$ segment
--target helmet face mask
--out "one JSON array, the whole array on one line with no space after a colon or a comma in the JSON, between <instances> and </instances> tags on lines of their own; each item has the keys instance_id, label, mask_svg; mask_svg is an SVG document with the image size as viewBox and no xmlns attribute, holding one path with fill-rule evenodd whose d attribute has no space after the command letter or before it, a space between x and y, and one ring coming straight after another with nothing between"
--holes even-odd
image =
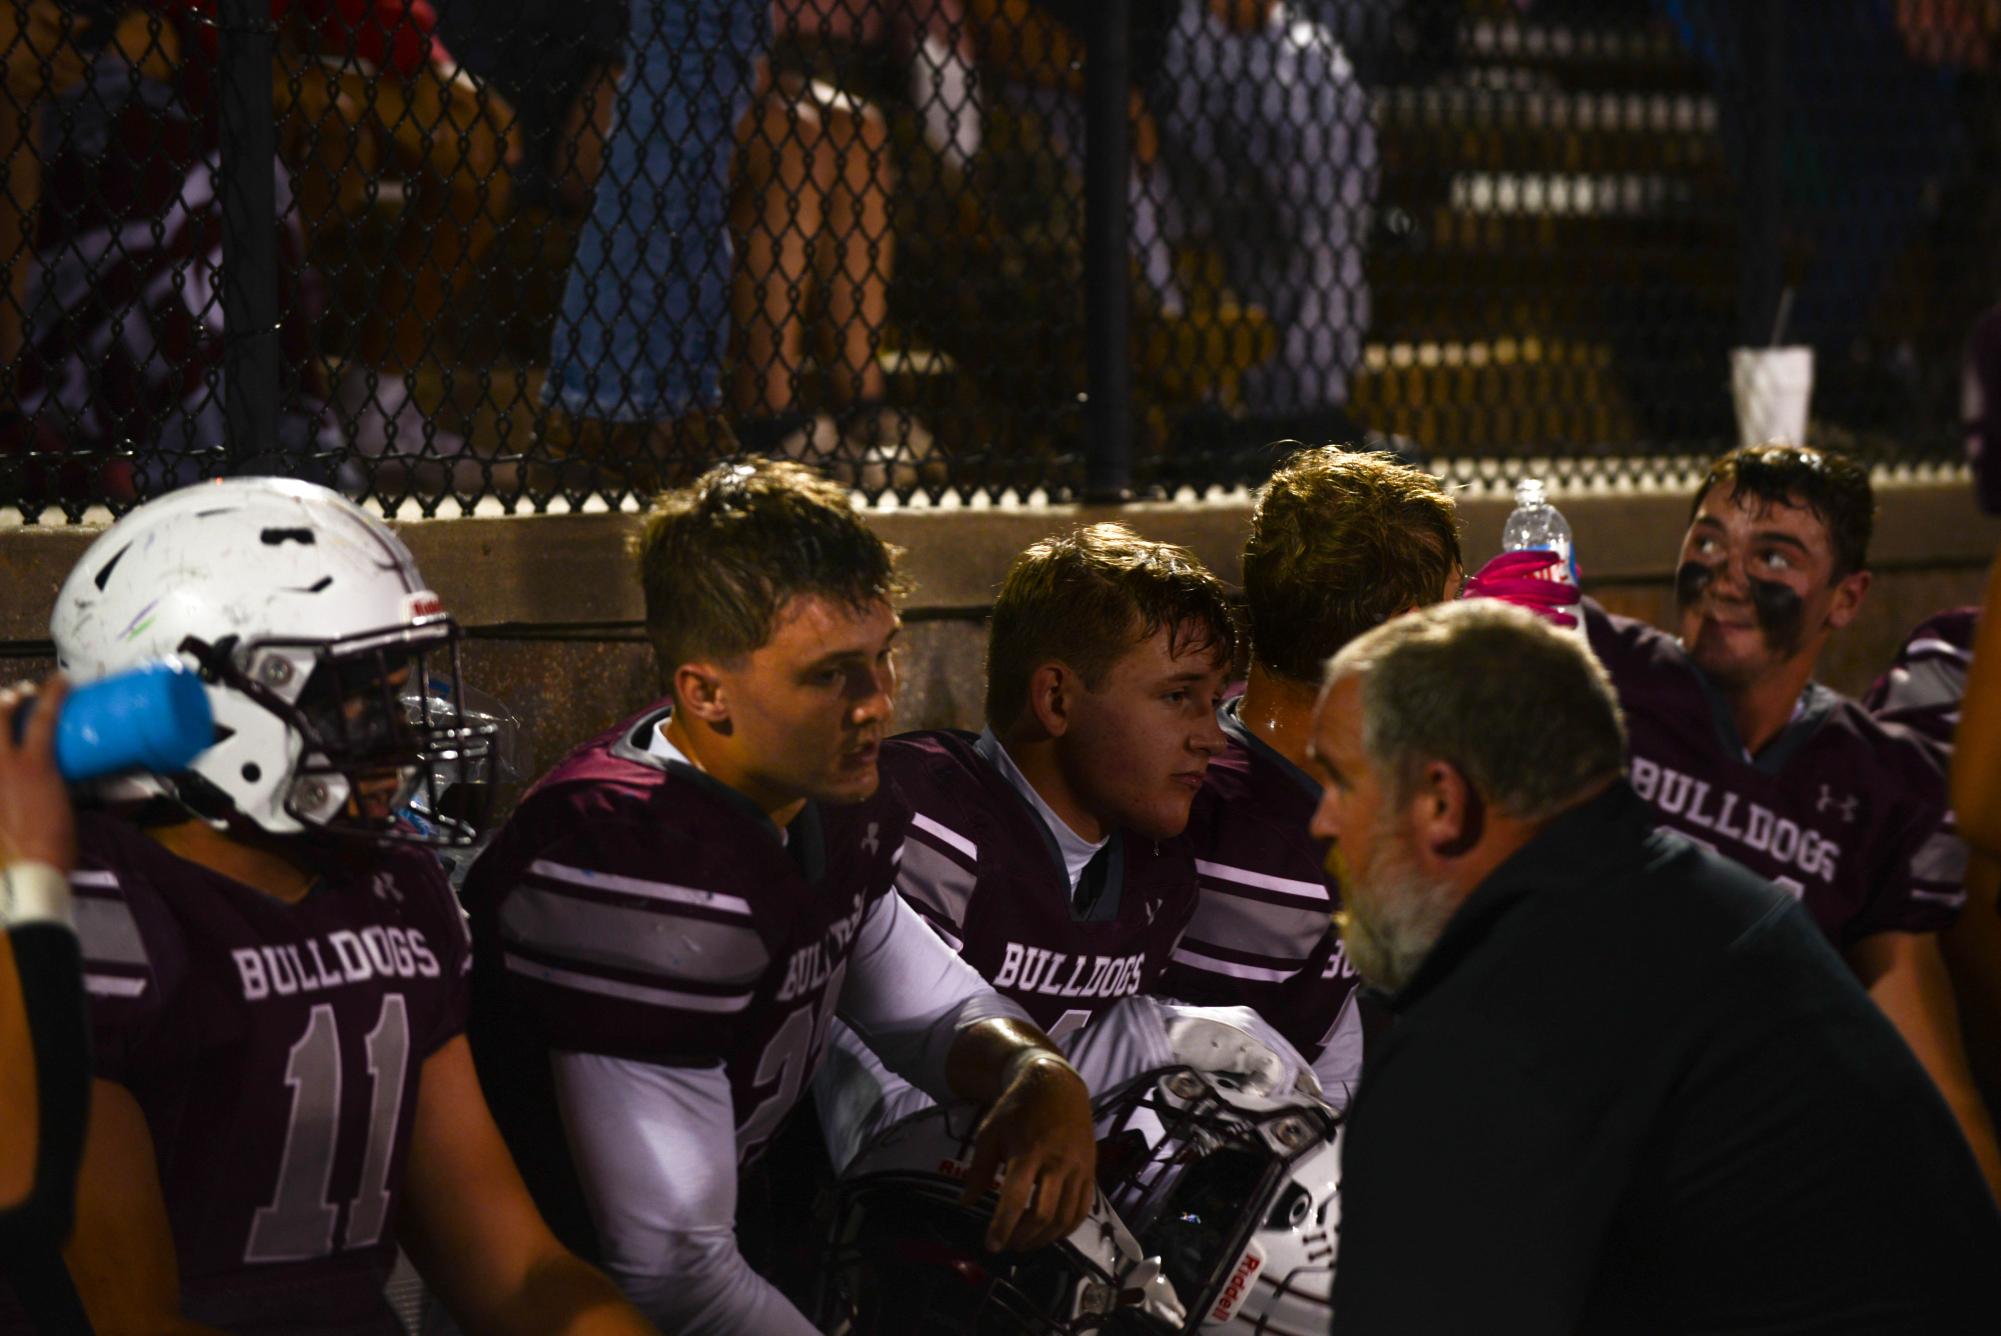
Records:
<instances>
[{"instance_id":1,"label":"helmet face mask","mask_svg":"<svg viewBox=\"0 0 2001 1336\"><path fill-rule=\"evenodd\" d=\"M816 1306L821 1327L863 1336L1012 1336L1020 1334L1149 1333L1180 1329L1187 1312L1101 1194L1084 1223L1059 1243L1027 1253L989 1253L984 1244L993 1198L968 1206L960 1202L975 1119L962 1110L934 1108L896 1123L866 1146L835 1191L831 1240L822 1265Z\"/></svg>"},{"instance_id":2,"label":"helmet face mask","mask_svg":"<svg viewBox=\"0 0 2001 1336\"><path fill-rule=\"evenodd\" d=\"M443 788L464 788L461 799L492 793L497 722L468 712L460 673L458 628L423 582L408 548L385 524L329 489L284 478L237 478L187 487L136 507L94 541L62 585L50 623L60 669L75 682L91 681L170 656L202 671L216 723L216 741L178 775L126 775L99 785L99 797L115 802L168 798L217 827L283 837L328 833L380 842L459 846L473 842L477 820L432 821Z\"/></svg>"},{"instance_id":3,"label":"helmet face mask","mask_svg":"<svg viewBox=\"0 0 2001 1336\"><path fill-rule=\"evenodd\" d=\"M1117 1286L1103 1271L1052 1247L1025 1254L993 1254L984 1249L985 1218L964 1206L932 1176L884 1174L844 1193L839 1213L841 1229L829 1253L827 1270L840 1291L839 1306L850 1333L907 1336L1014 1336L1018 1333L1065 1333L1101 1330L1116 1305Z\"/></svg>"},{"instance_id":4,"label":"helmet face mask","mask_svg":"<svg viewBox=\"0 0 2001 1336\"><path fill-rule=\"evenodd\" d=\"M1176 1067L1148 1073L1110 1092L1098 1102L1101 1187L1148 1256L1159 1256L1164 1273L1206 1330L1287 1333L1325 1332L1331 1319L1333 1262L1338 1224L1338 1116L1321 1101L1305 1093L1266 1094L1236 1083L1229 1074Z\"/></svg>"},{"instance_id":5,"label":"helmet face mask","mask_svg":"<svg viewBox=\"0 0 2001 1336\"><path fill-rule=\"evenodd\" d=\"M212 646L190 635L180 650L199 663L208 682L239 695L277 720L298 743L291 782L279 796L281 812L300 829L363 837L378 842L453 847L469 844L485 822L486 811L458 809L453 819L411 820L406 811L414 804L430 814L440 811L443 790L455 779L468 794L492 795L498 724L472 718L456 703L464 698L457 626L444 615L430 615L404 625L362 632L331 641L277 637Z\"/></svg>"}]
</instances>

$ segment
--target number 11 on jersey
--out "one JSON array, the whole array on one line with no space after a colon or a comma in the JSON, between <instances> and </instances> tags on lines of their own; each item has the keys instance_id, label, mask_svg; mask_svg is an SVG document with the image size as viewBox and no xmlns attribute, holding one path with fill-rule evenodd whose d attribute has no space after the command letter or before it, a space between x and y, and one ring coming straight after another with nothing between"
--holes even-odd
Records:
<instances>
[{"instance_id":1,"label":"number 11 on jersey","mask_svg":"<svg viewBox=\"0 0 2001 1336\"><path fill-rule=\"evenodd\" d=\"M342 1067L338 1026L332 1005L323 1003L312 1007L306 1031L290 1050L285 1082L292 1087L292 1105L273 1198L255 1213L243 1259L248 1263L299 1262L332 1253L338 1207L326 1199L339 1140ZM390 1198L388 1179L407 1070L409 1039L406 1005L401 992L384 995L377 1023L364 1042L372 1086L367 1143L359 1193L350 1203L343 1247L360 1248L377 1243L387 1220Z\"/></svg>"}]
</instances>

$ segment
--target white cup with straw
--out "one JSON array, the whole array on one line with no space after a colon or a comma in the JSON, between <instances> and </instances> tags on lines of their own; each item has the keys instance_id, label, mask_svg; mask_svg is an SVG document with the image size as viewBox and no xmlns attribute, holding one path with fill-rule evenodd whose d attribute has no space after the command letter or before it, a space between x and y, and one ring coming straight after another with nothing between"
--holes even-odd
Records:
<instances>
[{"instance_id":1,"label":"white cup with straw","mask_svg":"<svg viewBox=\"0 0 2001 1336\"><path fill-rule=\"evenodd\" d=\"M1776 442L1791 445L1805 444L1813 380L1813 349L1804 345L1782 346L1780 342L1788 322L1794 294L1790 286L1781 295L1770 346L1762 348L1741 347L1730 350L1731 388L1742 446Z\"/></svg>"}]
</instances>

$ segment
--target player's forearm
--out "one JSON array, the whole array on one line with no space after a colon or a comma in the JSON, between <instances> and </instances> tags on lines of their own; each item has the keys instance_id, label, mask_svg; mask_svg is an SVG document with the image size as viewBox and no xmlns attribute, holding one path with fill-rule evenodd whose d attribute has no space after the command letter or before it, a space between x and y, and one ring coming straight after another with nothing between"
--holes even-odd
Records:
<instances>
[{"instance_id":1,"label":"player's forearm","mask_svg":"<svg viewBox=\"0 0 2001 1336\"><path fill-rule=\"evenodd\" d=\"M940 1102L960 1091L952 1079L952 1055L963 1035L989 1021L1012 1020L1033 1029L1021 1006L993 990L899 894L879 900L863 923L841 997L840 1013L890 1070Z\"/></svg>"},{"instance_id":2,"label":"player's forearm","mask_svg":"<svg viewBox=\"0 0 2001 1336\"><path fill-rule=\"evenodd\" d=\"M488 1310L467 1321L468 1332L510 1336L538 1336L543 1333L564 1333L568 1336L626 1336L657 1331L607 1277L570 1253L560 1251L529 1269L514 1293L498 1297Z\"/></svg>"},{"instance_id":3,"label":"player's forearm","mask_svg":"<svg viewBox=\"0 0 2001 1336\"><path fill-rule=\"evenodd\" d=\"M667 1240L658 1264L641 1271L613 1269L618 1285L640 1310L663 1331L683 1336L740 1336L746 1332L764 1336L817 1336L817 1330L771 1283L754 1273L736 1248L733 1235L707 1234Z\"/></svg>"},{"instance_id":4,"label":"player's forearm","mask_svg":"<svg viewBox=\"0 0 2001 1336\"><path fill-rule=\"evenodd\" d=\"M1012 1019L987 1019L962 1030L947 1056L946 1077L952 1091L957 1096L983 1105L993 1103L1013 1082L1027 1063L1048 1059L1068 1067L1067 1059L1038 1028L1024 1021Z\"/></svg>"}]
</instances>

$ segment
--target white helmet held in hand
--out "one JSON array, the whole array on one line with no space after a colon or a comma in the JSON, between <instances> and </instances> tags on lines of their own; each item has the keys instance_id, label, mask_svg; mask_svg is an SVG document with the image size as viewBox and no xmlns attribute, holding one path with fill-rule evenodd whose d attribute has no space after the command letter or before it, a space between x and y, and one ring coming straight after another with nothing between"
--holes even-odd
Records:
<instances>
[{"instance_id":1,"label":"white helmet held in hand","mask_svg":"<svg viewBox=\"0 0 2001 1336\"><path fill-rule=\"evenodd\" d=\"M931 1108L891 1125L864 1148L836 1186L830 1245L823 1263L816 1306L823 1328L861 1336L964 1336L968 1333L1049 1334L1180 1331L1188 1315L1155 1259L1148 1258L1100 1192L1084 1222L1062 1241L1027 1253L988 1252L983 1239L993 1212L992 1197L971 1207L960 1202L978 1112L964 1106Z\"/></svg>"},{"instance_id":2,"label":"white helmet held in hand","mask_svg":"<svg viewBox=\"0 0 2001 1336\"><path fill-rule=\"evenodd\" d=\"M1261 1080L1243 1081L1238 1073L1183 1065L1147 1073L1097 1101L1100 1185L1148 1255L1155 1257L1190 1309L1190 1331L1260 1333L1266 1336L1320 1336L1329 1330L1339 1218L1340 1118L1316 1093L1296 1088L1260 1089Z\"/></svg>"},{"instance_id":3,"label":"white helmet held in hand","mask_svg":"<svg viewBox=\"0 0 2001 1336\"><path fill-rule=\"evenodd\" d=\"M417 832L395 815L436 772L467 775L491 763L492 726L469 724L461 714L456 625L424 584L408 549L387 526L326 487L282 478L239 478L188 486L134 509L92 542L61 588L50 623L60 669L75 682L90 681L175 655L202 672L214 712L218 739L183 774L121 781L108 797L168 796L217 825L245 823L272 834L348 833L389 841L455 842L456 832Z\"/></svg>"}]
</instances>

